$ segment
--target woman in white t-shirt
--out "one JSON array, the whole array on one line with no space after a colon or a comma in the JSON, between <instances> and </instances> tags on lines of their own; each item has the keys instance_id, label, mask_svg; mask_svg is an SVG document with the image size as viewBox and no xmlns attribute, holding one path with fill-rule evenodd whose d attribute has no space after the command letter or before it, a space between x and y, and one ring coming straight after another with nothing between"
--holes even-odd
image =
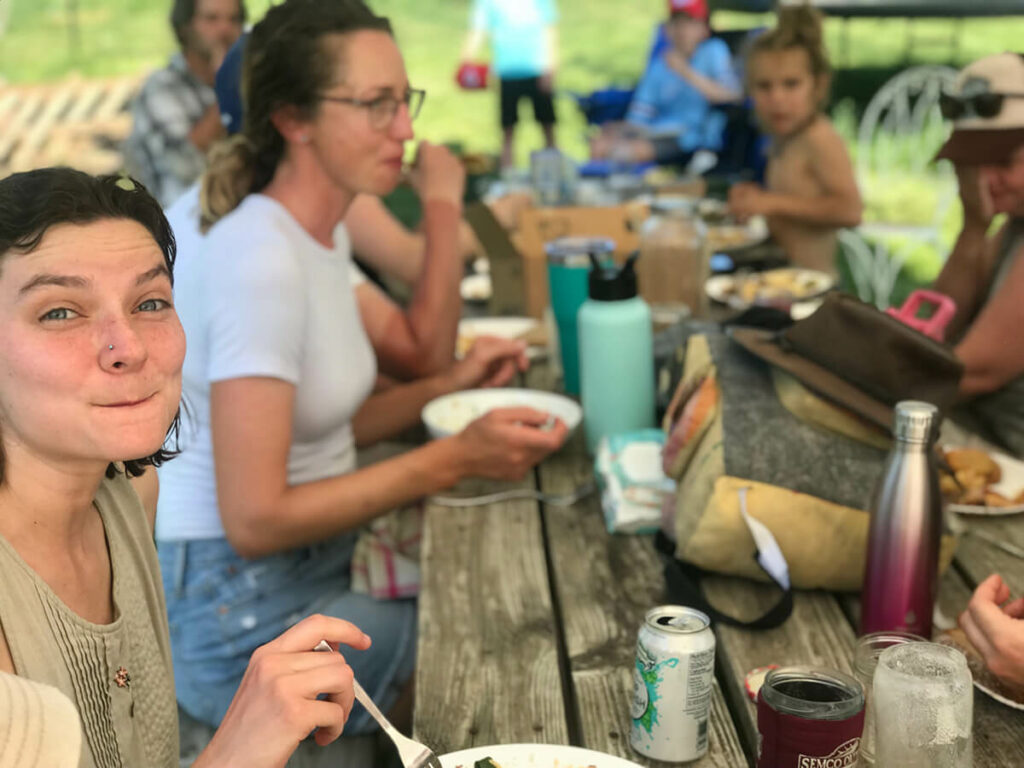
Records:
<instances>
[{"instance_id":1,"label":"woman in white t-shirt","mask_svg":"<svg viewBox=\"0 0 1024 768\"><path fill-rule=\"evenodd\" d=\"M504 382L525 365L524 347L515 341L487 340L443 373L370 396L379 364L385 369L397 359L390 311L362 302L363 280L351 264L345 228L338 227L355 195L388 193L400 179L403 149L423 93L411 89L387 20L375 16L360 1L292 0L272 8L252 32L246 55L246 129L213 159L203 183L207 211L216 219L198 254L183 253L176 269L176 303L189 341L182 377L188 414L182 428L181 456L161 469L157 537L168 605L178 699L190 715L214 725L223 717L252 649L306 614L318 612L351 620L373 638L373 651L345 652L357 678L383 709L395 709L413 671L416 606L410 601L381 602L349 590L354 530L380 514L471 476L518 477L563 443L566 426L539 430L548 415L524 408L492 412L456 435L356 472L354 447L394 434L414 423L426 401L451 390ZM419 190L426 217L459 219L462 183L447 174L432 174ZM372 727L365 710L357 709L345 733L364 733Z\"/></svg>"}]
</instances>

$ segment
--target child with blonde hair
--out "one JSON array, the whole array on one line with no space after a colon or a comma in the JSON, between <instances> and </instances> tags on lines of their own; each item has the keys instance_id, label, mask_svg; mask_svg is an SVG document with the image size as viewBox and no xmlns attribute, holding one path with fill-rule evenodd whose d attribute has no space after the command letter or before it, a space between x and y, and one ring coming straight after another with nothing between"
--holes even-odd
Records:
<instances>
[{"instance_id":1,"label":"child with blonde hair","mask_svg":"<svg viewBox=\"0 0 1024 768\"><path fill-rule=\"evenodd\" d=\"M822 110L830 82L830 68L824 43L821 14L807 5L780 8L776 27L753 40L747 58L747 82L758 120L772 140L764 187L748 182L733 185L728 199L732 213L741 219L764 214L773 237L795 265L833 272L838 228L858 226L863 207L848 152L838 133Z\"/></svg>"}]
</instances>

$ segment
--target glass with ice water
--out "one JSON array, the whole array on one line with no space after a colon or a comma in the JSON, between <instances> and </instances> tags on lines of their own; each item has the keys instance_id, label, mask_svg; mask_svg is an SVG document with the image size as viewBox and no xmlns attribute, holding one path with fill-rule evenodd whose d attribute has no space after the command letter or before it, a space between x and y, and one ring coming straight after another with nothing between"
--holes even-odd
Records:
<instances>
[{"instance_id":1,"label":"glass with ice water","mask_svg":"<svg viewBox=\"0 0 1024 768\"><path fill-rule=\"evenodd\" d=\"M860 747L860 759L866 765L875 765L875 739L874 710L872 698L872 682L881 653L889 647L912 642L925 642L925 638L909 633L892 631L872 633L859 638L856 645L854 661L854 675L864 688L865 700L865 724Z\"/></svg>"},{"instance_id":2,"label":"glass with ice water","mask_svg":"<svg viewBox=\"0 0 1024 768\"><path fill-rule=\"evenodd\" d=\"M972 768L972 735L973 695L972 678L963 654L955 649L935 643L919 642L891 646L880 655L873 682L876 748L876 765L904 768Z\"/></svg>"}]
</instances>

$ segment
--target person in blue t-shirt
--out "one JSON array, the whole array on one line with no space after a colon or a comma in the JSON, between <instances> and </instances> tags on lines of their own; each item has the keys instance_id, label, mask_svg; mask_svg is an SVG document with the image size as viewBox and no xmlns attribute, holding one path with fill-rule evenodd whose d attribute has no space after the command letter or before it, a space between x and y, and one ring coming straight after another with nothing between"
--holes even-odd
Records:
<instances>
[{"instance_id":1,"label":"person in blue t-shirt","mask_svg":"<svg viewBox=\"0 0 1024 768\"><path fill-rule=\"evenodd\" d=\"M725 115L713 110L713 105L736 102L742 98L742 90L728 47L722 40L710 36L707 0L669 0L669 18L666 23L666 33L671 46L652 61L636 90L624 123L608 126L591 142L593 157L631 162L682 163L700 148L718 152L722 146Z\"/></svg>"},{"instance_id":2,"label":"person in blue t-shirt","mask_svg":"<svg viewBox=\"0 0 1024 768\"><path fill-rule=\"evenodd\" d=\"M472 61L486 38L490 38L493 57L493 68L500 80L500 114L503 133L502 168L512 167L514 160L514 136L519 103L524 97L531 100L536 121L541 125L547 148L555 147L554 127L556 120L552 96L557 59L557 12L554 0L474 0L470 30L462 55L463 64Z\"/></svg>"}]
</instances>

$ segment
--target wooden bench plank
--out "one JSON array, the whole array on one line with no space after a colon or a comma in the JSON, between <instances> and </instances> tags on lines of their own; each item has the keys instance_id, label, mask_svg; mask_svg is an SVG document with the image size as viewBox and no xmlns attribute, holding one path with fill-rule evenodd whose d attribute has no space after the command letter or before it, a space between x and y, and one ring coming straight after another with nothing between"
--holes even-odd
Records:
<instances>
[{"instance_id":1,"label":"wooden bench plank","mask_svg":"<svg viewBox=\"0 0 1024 768\"><path fill-rule=\"evenodd\" d=\"M664 582L660 561L649 536L610 536L606 530L597 495L593 495L570 507L546 506L544 510L550 556L561 613L581 732L581 745L647 765L658 764L636 754L629 745L630 716L628 708L632 693L636 635L647 609L664 602ZM716 681L712 702L708 755L691 765L701 768L731 768L748 764L721 690ZM581 429L569 446L540 466L541 488L545 493L568 494L592 479L591 460L586 456Z\"/></svg>"},{"instance_id":2,"label":"wooden bench plank","mask_svg":"<svg viewBox=\"0 0 1024 768\"><path fill-rule=\"evenodd\" d=\"M569 743L558 657L555 619L551 602L539 511L535 501L513 501L480 508L454 509L428 506L422 552L422 581L414 721L414 734L440 754L473 746L516 742Z\"/></svg>"}]
</instances>

